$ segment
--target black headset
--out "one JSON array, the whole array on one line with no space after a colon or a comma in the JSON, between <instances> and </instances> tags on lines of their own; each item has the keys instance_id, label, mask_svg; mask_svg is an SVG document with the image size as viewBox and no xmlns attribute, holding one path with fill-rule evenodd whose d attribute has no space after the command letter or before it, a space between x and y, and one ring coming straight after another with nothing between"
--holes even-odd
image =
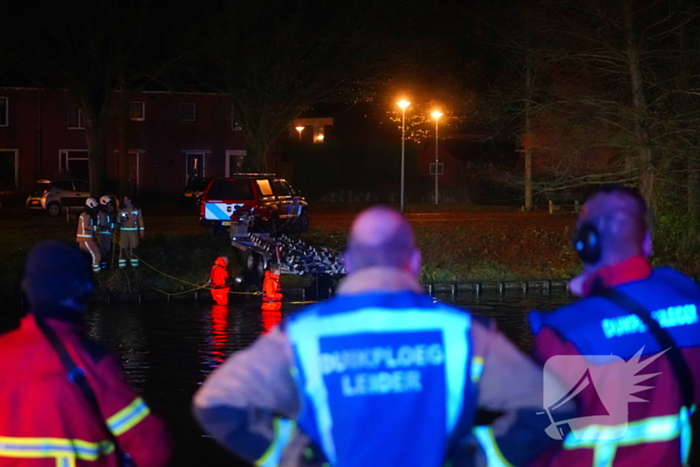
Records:
<instances>
[{"instance_id":1,"label":"black headset","mask_svg":"<svg viewBox=\"0 0 700 467\"><path fill-rule=\"evenodd\" d=\"M601 237L599 230L592 223L584 223L579 226L573 240L573 246L579 257L585 264L596 264L600 259L602 254Z\"/></svg>"}]
</instances>

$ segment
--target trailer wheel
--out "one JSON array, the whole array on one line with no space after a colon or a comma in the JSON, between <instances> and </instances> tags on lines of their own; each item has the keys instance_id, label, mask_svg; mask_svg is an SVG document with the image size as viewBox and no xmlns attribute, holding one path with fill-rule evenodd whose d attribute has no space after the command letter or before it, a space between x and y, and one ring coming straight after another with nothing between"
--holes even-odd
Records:
<instances>
[{"instance_id":1,"label":"trailer wheel","mask_svg":"<svg viewBox=\"0 0 700 467\"><path fill-rule=\"evenodd\" d=\"M259 256L257 264L256 272L258 276L258 277L263 278L265 274L266 268L267 270L267 261L264 256Z\"/></svg>"},{"instance_id":2,"label":"trailer wheel","mask_svg":"<svg viewBox=\"0 0 700 467\"><path fill-rule=\"evenodd\" d=\"M246 268L249 272L254 273L258 272L257 271L258 259L257 257L258 255L252 251L248 251L247 253L246 260Z\"/></svg>"}]
</instances>

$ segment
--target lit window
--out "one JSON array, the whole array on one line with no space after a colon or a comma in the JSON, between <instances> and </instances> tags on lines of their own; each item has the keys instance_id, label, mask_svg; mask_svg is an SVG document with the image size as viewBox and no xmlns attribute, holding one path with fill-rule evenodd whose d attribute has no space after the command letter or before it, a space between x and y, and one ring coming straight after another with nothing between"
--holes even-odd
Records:
<instances>
[{"instance_id":1,"label":"lit window","mask_svg":"<svg viewBox=\"0 0 700 467\"><path fill-rule=\"evenodd\" d=\"M0 127L5 127L9 125L8 101L8 97L0 97Z\"/></svg>"},{"instance_id":2,"label":"lit window","mask_svg":"<svg viewBox=\"0 0 700 467\"><path fill-rule=\"evenodd\" d=\"M137 101L132 101L130 105L130 119L133 121L145 121L145 103Z\"/></svg>"},{"instance_id":3,"label":"lit window","mask_svg":"<svg viewBox=\"0 0 700 467\"><path fill-rule=\"evenodd\" d=\"M181 121L195 121L195 111L196 111L194 103L181 103Z\"/></svg>"},{"instance_id":4,"label":"lit window","mask_svg":"<svg viewBox=\"0 0 700 467\"><path fill-rule=\"evenodd\" d=\"M68 129L85 129L85 120L84 115L81 109L74 105L69 103L68 106Z\"/></svg>"}]
</instances>

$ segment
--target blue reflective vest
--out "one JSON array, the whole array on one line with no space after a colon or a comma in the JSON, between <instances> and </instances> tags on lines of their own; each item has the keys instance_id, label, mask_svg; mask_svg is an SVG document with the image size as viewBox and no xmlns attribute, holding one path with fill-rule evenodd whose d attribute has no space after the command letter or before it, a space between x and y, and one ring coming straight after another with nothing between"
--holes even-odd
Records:
<instances>
[{"instance_id":1,"label":"blue reflective vest","mask_svg":"<svg viewBox=\"0 0 700 467\"><path fill-rule=\"evenodd\" d=\"M464 311L433 302L429 296L412 292L399 292L342 296L306 309L288 319L286 330L293 348L295 361L294 376L302 397L301 413L297 423L323 451L331 464L337 466L438 466L444 463L456 427L471 426L477 394L470 375L479 369L472 368L471 316Z\"/></svg>"},{"instance_id":2,"label":"blue reflective vest","mask_svg":"<svg viewBox=\"0 0 700 467\"><path fill-rule=\"evenodd\" d=\"M592 296L558 310L556 313L532 312L529 317L531 329L535 335L545 326L552 328L565 340L569 341L584 355L615 355L627 360L644 346L643 356L654 354L662 350L652 335L635 315L618 307L608 300L597 296ZM670 268L655 268L650 279L620 285L616 289L628 295L645 307L681 348L700 346L700 323L698 312L700 308L700 288L688 277Z\"/></svg>"}]
</instances>

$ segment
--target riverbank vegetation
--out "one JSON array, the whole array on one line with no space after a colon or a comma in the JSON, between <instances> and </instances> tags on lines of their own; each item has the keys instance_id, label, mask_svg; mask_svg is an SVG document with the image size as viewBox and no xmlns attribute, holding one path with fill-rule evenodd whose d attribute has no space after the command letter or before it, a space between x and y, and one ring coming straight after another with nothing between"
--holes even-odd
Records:
<instances>
[{"instance_id":1,"label":"riverbank vegetation","mask_svg":"<svg viewBox=\"0 0 700 467\"><path fill-rule=\"evenodd\" d=\"M568 278L579 272L580 264L570 246L575 220L573 213L559 213L552 215L542 212L528 213L482 208L458 212L444 207L440 212L416 212L429 210L425 207L408 206L407 213L414 227L417 243L423 255L423 268L420 279L423 283L438 283ZM97 274L98 291L120 294L132 292L177 294L193 290L206 283L211 265L217 256L230 256L232 276L244 275L243 256L228 243L226 236L212 237L199 226L194 214L174 208L158 209L158 215L149 216L149 211L145 210L146 234L138 253L143 263L140 268L110 269ZM3 260L0 270L0 300L17 299L22 264L28 250L40 240L57 237L71 242L75 239L75 220L55 219L18 210L11 216L5 214L0 232L0 256ZM312 228L300 238L310 243L340 250L344 249L353 214L362 207L356 206L342 209L319 207L318 212L312 215ZM666 234L656 243L657 263L669 264L691 274L697 273L700 260ZM305 276L282 276L283 287L295 288L312 286L312 278ZM258 290L260 283L247 280L242 290ZM117 264L118 250L109 255L112 266ZM662 224L658 229L667 229Z\"/></svg>"}]
</instances>

